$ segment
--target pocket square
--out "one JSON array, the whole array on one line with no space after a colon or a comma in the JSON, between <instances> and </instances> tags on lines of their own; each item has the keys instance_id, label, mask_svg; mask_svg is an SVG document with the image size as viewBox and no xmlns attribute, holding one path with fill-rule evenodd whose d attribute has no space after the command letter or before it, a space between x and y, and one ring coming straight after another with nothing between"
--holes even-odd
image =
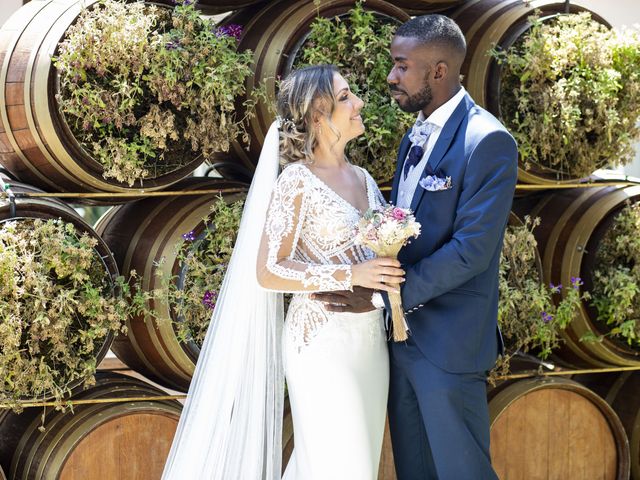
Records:
<instances>
[{"instance_id":1,"label":"pocket square","mask_svg":"<svg viewBox=\"0 0 640 480\"><path fill-rule=\"evenodd\" d=\"M435 175L427 175L419 181L419 185L423 188L428 191L438 191L447 190L452 188L452 182L450 176L443 177L439 177Z\"/></svg>"}]
</instances>

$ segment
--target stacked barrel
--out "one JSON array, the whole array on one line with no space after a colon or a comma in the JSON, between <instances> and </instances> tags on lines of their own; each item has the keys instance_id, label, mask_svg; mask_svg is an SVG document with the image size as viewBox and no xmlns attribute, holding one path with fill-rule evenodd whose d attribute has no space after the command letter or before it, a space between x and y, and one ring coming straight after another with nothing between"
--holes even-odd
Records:
<instances>
[{"instance_id":1,"label":"stacked barrel","mask_svg":"<svg viewBox=\"0 0 640 480\"><path fill-rule=\"evenodd\" d=\"M0 198L0 223L11 218L61 218L96 238L108 278L134 270L140 273L144 291L158 289L157 267L168 277L180 272L175 247L185 232L203 231L203 222L216 193L146 198L146 193L169 188L180 192L233 190L223 198L230 203L243 197L274 114L266 102L258 102L256 115L248 121L250 148L235 142L230 153L219 153L217 169L225 178L190 178L198 160L132 187L102 177L102 168L74 137L56 102L59 84L51 58L69 26L77 19L82 7L90 7L98 0L44 0L25 4L0 30L0 162L6 170L2 178L14 193L59 192L109 193L112 197L91 203L116 204L94 227L83 221L69 205L57 199ZM599 478L640 480L640 381L637 372L622 375L504 381L489 392L492 456L499 478ZM46 478L159 478L180 413L180 403L164 399L164 392L140 380L113 374L99 374L96 385L84 391L74 387L73 400L88 402L67 413L27 409L21 414L6 411L0 415L0 477L25 479ZM542 219L536 232L543 282L570 285L572 277L582 277L589 286L594 253L614 215L626 204L639 199L640 187L604 187L539 193L515 198L511 224L528 214ZM475 101L500 117L500 65L486 53L495 45L508 49L529 29L528 17L538 8L544 17L585 8L551 0L445 0L397 1L367 0L365 8L400 23L419 13L442 13L456 19L468 41L468 54L463 69L465 86ZM352 0L310 0L244 1L200 0L197 5L206 15L235 11L223 21L245 27L238 48L254 51L253 76L246 82L249 93L265 78L267 98L274 99L279 77L286 75L315 18L345 15L356 3ZM187 392L200 351L195 341L180 339L171 321L172 307L155 298L149 307L160 314L157 320L145 319L143 315L126 318L127 334L107 338L96 352L97 364L109 348L130 368L171 391ZM572 368L640 367L640 350L606 336L598 343L581 342L586 332L598 337L608 332L595 318L592 306L583 302L576 318L563 334L564 346L554 354L557 363ZM520 166L519 182L547 185L580 180L560 177L542 168L526 169ZM379 479L396 479L388 432L383 449ZM294 443L289 407L284 412L283 445L286 463ZM128 202L117 194L136 192L140 199ZM240 100L236 106L240 116L245 108ZM173 1L148 2L170 6Z\"/></svg>"},{"instance_id":2,"label":"stacked barrel","mask_svg":"<svg viewBox=\"0 0 640 480\"><path fill-rule=\"evenodd\" d=\"M7 411L0 415L0 459L10 479L24 479L57 478L67 480L97 478L159 478L175 432L182 406L178 401L162 399L163 392L147 383L128 376L111 373L99 373L94 386L75 395L73 400L86 403L75 406L73 414L48 409L43 413L41 409L31 408L19 414ZM135 398L137 401L125 402L112 401L123 398Z\"/></svg>"},{"instance_id":3,"label":"stacked barrel","mask_svg":"<svg viewBox=\"0 0 640 480\"><path fill-rule=\"evenodd\" d=\"M181 168L136 182L135 186L102 176L104 169L74 136L58 103L60 81L52 60L68 28L74 24L83 9L96 7L96 0L42 0L25 4L0 29L0 181L3 196L0 200L0 229L13 222L58 219L73 227L78 236L89 235L95 243L94 254L99 260L110 294L117 294L116 277L135 269L140 272L142 288L156 289L155 263L163 259L166 277L171 278L179 266L175 248L185 232L201 231L212 203L228 189L236 193L224 196L227 202L243 199L248 186L244 183L206 177L188 177L203 159L188 160ZM98 372L94 385L86 385L87 372L78 372L78 380L64 386L72 392L69 399L75 406L62 411L29 407L22 410L0 409L0 478L29 479L160 478L183 405L164 391L134 377ZM186 393L199 351L193 342L179 342L172 326L170 305L150 305L165 322L145 323L143 318L126 318L127 334L120 334L115 341L112 333L94 343L86 364L99 364L110 348L131 367L166 386ZM71 198L87 204L120 205L112 208L95 228L84 221L72 206L59 198L39 194L78 193ZM202 190L210 193L202 195L181 195L145 198L147 193L171 187L176 191ZM52 398L51 391L34 397L25 394L17 403L41 403ZM16 404L16 399L2 398L3 407ZM237 2L228 2L223 8L235 6ZM20 318L27 326L32 318ZM167 9L174 2L164 2Z\"/></svg>"}]
</instances>

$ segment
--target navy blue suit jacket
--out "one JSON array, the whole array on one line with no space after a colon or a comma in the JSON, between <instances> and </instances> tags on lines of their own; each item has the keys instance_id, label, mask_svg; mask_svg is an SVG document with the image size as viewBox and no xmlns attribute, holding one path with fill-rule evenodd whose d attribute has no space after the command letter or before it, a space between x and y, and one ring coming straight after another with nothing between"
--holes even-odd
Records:
<instances>
[{"instance_id":1,"label":"navy blue suit jacket","mask_svg":"<svg viewBox=\"0 0 640 480\"><path fill-rule=\"evenodd\" d=\"M435 174L440 177L451 176L451 189L438 191L427 191L418 185L410 206L421 225L421 235L400 251L399 259L406 271L406 280L401 289L404 308L413 339L425 357L443 370L454 373L482 372L492 368L502 343L497 326L498 292L498 269L503 237L517 179L517 147L514 139L494 116L475 104L466 94L443 128L430 156L422 177ZM391 197L392 203L396 201L399 178L410 144L407 133L401 143Z\"/></svg>"}]
</instances>

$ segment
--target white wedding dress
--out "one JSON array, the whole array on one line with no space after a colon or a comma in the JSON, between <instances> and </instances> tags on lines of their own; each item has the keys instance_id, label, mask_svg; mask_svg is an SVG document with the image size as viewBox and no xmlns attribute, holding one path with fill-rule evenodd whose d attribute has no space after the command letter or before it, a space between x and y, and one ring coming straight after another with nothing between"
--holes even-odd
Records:
<instances>
[{"instance_id":1,"label":"white wedding dress","mask_svg":"<svg viewBox=\"0 0 640 480\"><path fill-rule=\"evenodd\" d=\"M380 310L359 314L336 314L327 312L321 303L309 299L310 292L348 289L351 285L349 265L374 257L371 251L353 244L353 229L362 215L303 165L287 166L279 177L279 129L276 121L268 131L245 205L234 250L216 304L162 477L163 480L281 480L282 464L282 424L285 368L294 427L294 451L283 478L287 480L376 480L385 422L389 373L386 341ZM364 170L359 169L371 208L385 202L372 178ZM283 327L283 295L277 292L295 292ZM261 265L264 288L259 285L255 266Z\"/></svg>"},{"instance_id":2,"label":"white wedding dress","mask_svg":"<svg viewBox=\"0 0 640 480\"><path fill-rule=\"evenodd\" d=\"M350 265L373 258L373 252L353 243L353 229L362 214L303 165L295 164L284 169L277 182L267 216L265 227L268 249L266 261L267 280L263 282L269 289L294 293L286 317L283 339L284 366L294 426L294 450L283 479L288 480L376 480L385 422L388 384L388 356L382 313L378 310L360 314L327 312L321 303L310 299L309 292L350 289ZM366 171L359 169L366 188L369 208L379 206L383 201L375 182Z\"/></svg>"}]
</instances>

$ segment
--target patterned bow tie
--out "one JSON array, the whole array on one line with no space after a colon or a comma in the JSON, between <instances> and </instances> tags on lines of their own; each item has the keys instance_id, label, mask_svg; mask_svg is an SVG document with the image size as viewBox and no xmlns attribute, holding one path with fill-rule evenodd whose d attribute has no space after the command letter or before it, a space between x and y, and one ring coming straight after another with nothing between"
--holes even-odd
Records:
<instances>
[{"instance_id":1,"label":"patterned bow tie","mask_svg":"<svg viewBox=\"0 0 640 480\"><path fill-rule=\"evenodd\" d=\"M421 160L424 154L424 149L430 136L434 129L435 125L426 121L417 120L408 136L412 144L405 162L403 170L404 179L406 180L411 167L415 167Z\"/></svg>"}]
</instances>

